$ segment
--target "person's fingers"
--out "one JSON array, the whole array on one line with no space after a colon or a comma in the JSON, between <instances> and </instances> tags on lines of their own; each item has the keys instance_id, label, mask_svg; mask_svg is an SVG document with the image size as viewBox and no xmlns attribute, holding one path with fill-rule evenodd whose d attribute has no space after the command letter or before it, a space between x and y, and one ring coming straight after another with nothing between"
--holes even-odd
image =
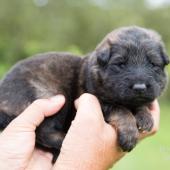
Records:
<instances>
[{"instance_id":1,"label":"person's fingers","mask_svg":"<svg viewBox=\"0 0 170 170\"><path fill-rule=\"evenodd\" d=\"M56 163L52 169L68 169L68 167L71 169L82 169L82 164L84 169L109 169L110 166L124 155L117 147L117 133L114 127L108 124L104 121L103 114L101 109L100 104L96 97L90 94L83 94L75 101L75 105L77 110L76 116L62 144L61 151ZM93 163L97 161L97 163Z\"/></svg>"},{"instance_id":2,"label":"person's fingers","mask_svg":"<svg viewBox=\"0 0 170 170\"><path fill-rule=\"evenodd\" d=\"M100 104L97 98L93 95L86 93L82 95L75 101L75 106L77 110L76 117L75 116L75 121L82 121L84 122L86 120L90 122L88 123L94 123L100 121L104 122L103 114L101 108Z\"/></svg>"},{"instance_id":3,"label":"person's fingers","mask_svg":"<svg viewBox=\"0 0 170 170\"><path fill-rule=\"evenodd\" d=\"M38 149L35 149L33 153L29 163L26 169L24 170L51 170L52 166L52 154L48 153Z\"/></svg>"},{"instance_id":4,"label":"person's fingers","mask_svg":"<svg viewBox=\"0 0 170 170\"><path fill-rule=\"evenodd\" d=\"M59 111L64 104L65 103L65 99L63 95L58 95L48 99L39 99L33 102L27 109L11 122L7 128L10 128L10 126L17 126L25 128L29 128L30 132L32 130L34 131L37 126L43 121L45 117L50 116Z\"/></svg>"},{"instance_id":5,"label":"person's fingers","mask_svg":"<svg viewBox=\"0 0 170 170\"><path fill-rule=\"evenodd\" d=\"M157 132L159 128L160 116L160 109L159 104L157 100L155 100L152 104L150 110L152 116L154 121L154 125L151 132L153 134Z\"/></svg>"},{"instance_id":6,"label":"person's fingers","mask_svg":"<svg viewBox=\"0 0 170 170\"><path fill-rule=\"evenodd\" d=\"M157 100L156 100L150 105L149 109L150 109L151 116L152 114L153 122L154 122L152 130L149 132L145 132L140 134L140 139L142 139L146 137L154 134L158 131L159 127L160 117L160 109L159 104Z\"/></svg>"}]
</instances>

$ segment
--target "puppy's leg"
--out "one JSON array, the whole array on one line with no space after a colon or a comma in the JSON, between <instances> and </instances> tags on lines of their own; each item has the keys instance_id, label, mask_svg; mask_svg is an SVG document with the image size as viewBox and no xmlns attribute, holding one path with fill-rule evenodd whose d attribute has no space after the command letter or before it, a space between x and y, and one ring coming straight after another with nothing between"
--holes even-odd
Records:
<instances>
[{"instance_id":1,"label":"puppy's leg","mask_svg":"<svg viewBox=\"0 0 170 170\"><path fill-rule=\"evenodd\" d=\"M147 107L145 106L143 107L141 107L136 110L135 116L137 124L137 126L140 132L146 131L150 132L153 127L153 119Z\"/></svg>"},{"instance_id":2,"label":"puppy's leg","mask_svg":"<svg viewBox=\"0 0 170 170\"><path fill-rule=\"evenodd\" d=\"M40 145L41 149L42 149L50 151L53 155L53 161L54 163L57 158L59 153L60 153L60 149L62 145L62 143L66 133L65 125L66 121L66 117L69 117L69 113L68 110L69 106L67 101L64 106L58 113L46 118L40 125L36 130L36 141L38 148Z\"/></svg>"},{"instance_id":3,"label":"puppy's leg","mask_svg":"<svg viewBox=\"0 0 170 170\"><path fill-rule=\"evenodd\" d=\"M65 136L65 133L64 133L60 124L60 122L56 121L54 116L52 118L45 120L44 121L37 129L36 132L36 146L41 149L51 152L53 154L53 158L52 162L54 163L56 160L60 152L60 149L62 145L63 140ZM55 124L56 122L56 126Z\"/></svg>"},{"instance_id":4,"label":"puppy's leg","mask_svg":"<svg viewBox=\"0 0 170 170\"><path fill-rule=\"evenodd\" d=\"M47 127L44 123L42 128L42 126L38 128L37 127L36 134L36 142L41 145L48 148L60 149L62 144L62 142L65 136L65 133L62 131L54 127L52 128L53 127L49 127L51 128Z\"/></svg>"},{"instance_id":5,"label":"puppy's leg","mask_svg":"<svg viewBox=\"0 0 170 170\"><path fill-rule=\"evenodd\" d=\"M118 133L118 143L121 148L124 152L128 152L132 150L135 146L137 144L139 133L136 125L136 121L134 116L133 115L128 109L121 107L117 108L115 108L111 113L107 120L109 124L110 124L116 128Z\"/></svg>"}]
</instances>

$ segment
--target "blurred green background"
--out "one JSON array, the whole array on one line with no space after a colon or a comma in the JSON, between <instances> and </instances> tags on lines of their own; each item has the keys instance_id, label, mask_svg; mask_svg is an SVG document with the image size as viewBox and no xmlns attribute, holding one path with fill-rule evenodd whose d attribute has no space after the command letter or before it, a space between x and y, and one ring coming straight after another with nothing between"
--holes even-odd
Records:
<instances>
[{"instance_id":1,"label":"blurred green background","mask_svg":"<svg viewBox=\"0 0 170 170\"><path fill-rule=\"evenodd\" d=\"M4 75L11 66L19 60L34 54L49 51L69 51L78 54L84 54L93 50L106 34L116 28L121 26L136 25L154 29L160 33L166 45L166 47L169 55L170 53L170 0L0 0L0 78ZM159 169L166 170L170 169L170 87L160 99L161 109L161 121L160 130L158 134L141 142L134 151L133 151L120 161L113 169L116 170L161 170Z\"/></svg>"}]
</instances>

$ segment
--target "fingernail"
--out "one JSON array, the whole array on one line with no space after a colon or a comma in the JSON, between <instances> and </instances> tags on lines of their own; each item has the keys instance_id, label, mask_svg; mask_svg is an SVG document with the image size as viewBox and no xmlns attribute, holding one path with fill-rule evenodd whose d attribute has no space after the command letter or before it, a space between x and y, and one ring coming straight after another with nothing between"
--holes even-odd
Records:
<instances>
[{"instance_id":1,"label":"fingernail","mask_svg":"<svg viewBox=\"0 0 170 170\"><path fill-rule=\"evenodd\" d=\"M65 101L65 97L63 95L59 94L59 95L54 96L50 98L51 101L55 103L59 103L60 101L60 103Z\"/></svg>"}]
</instances>

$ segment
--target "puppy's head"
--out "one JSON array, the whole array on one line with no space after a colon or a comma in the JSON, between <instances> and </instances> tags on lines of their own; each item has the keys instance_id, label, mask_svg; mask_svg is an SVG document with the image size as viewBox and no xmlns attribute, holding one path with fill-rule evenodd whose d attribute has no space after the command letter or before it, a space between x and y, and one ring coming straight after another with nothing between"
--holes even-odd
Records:
<instances>
[{"instance_id":1,"label":"puppy's head","mask_svg":"<svg viewBox=\"0 0 170 170\"><path fill-rule=\"evenodd\" d=\"M105 38L97 47L91 58L93 62L93 66L91 68L91 73L93 84L94 84L95 94L104 101L107 102L112 103L112 102L125 105L142 105L148 103L152 101L159 96L165 87L167 80L166 74L164 68L170 62L165 51L164 46L159 35L155 31L133 26L135 27L127 27L116 30L107 35Z\"/></svg>"}]
</instances>

